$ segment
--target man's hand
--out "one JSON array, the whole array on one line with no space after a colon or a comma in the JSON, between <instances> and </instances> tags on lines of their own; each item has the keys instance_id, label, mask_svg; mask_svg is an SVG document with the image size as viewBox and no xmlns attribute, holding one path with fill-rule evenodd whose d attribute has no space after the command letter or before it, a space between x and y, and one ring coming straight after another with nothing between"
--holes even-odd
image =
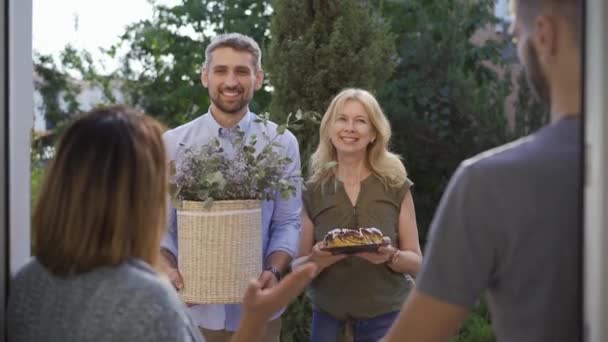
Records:
<instances>
[{"instance_id":1,"label":"man's hand","mask_svg":"<svg viewBox=\"0 0 608 342\"><path fill-rule=\"evenodd\" d=\"M252 280L249 285L245 293L243 304L245 315L249 314L253 317L258 318L265 322L269 320L272 316L282 308L286 306L301 293L311 280L315 277L317 270L317 266L312 263L308 263L291 272L280 282L270 288L264 288L260 280ZM276 283L276 278L269 272L272 277Z\"/></svg>"},{"instance_id":2,"label":"man's hand","mask_svg":"<svg viewBox=\"0 0 608 342\"><path fill-rule=\"evenodd\" d=\"M175 257L172 253L162 248L161 253L160 262L161 270L169 279L175 288L179 291L183 289L183 280L182 276L177 267L177 263Z\"/></svg>"},{"instance_id":3,"label":"man's hand","mask_svg":"<svg viewBox=\"0 0 608 342\"><path fill-rule=\"evenodd\" d=\"M286 276L275 287L263 289L259 279L255 279L251 281L245 293L243 303L243 317L235 334L232 338L230 342L251 342L262 341L267 324L271 317L282 308L286 306L301 293L306 286L317 274L318 268L314 263L308 263L296 269Z\"/></svg>"},{"instance_id":4,"label":"man's hand","mask_svg":"<svg viewBox=\"0 0 608 342\"><path fill-rule=\"evenodd\" d=\"M260 276L258 280L260 282L262 290L263 289L268 289L272 288L278 284L278 280L274 274L272 272L268 271L263 271Z\"/></svg>"}]
</instances>

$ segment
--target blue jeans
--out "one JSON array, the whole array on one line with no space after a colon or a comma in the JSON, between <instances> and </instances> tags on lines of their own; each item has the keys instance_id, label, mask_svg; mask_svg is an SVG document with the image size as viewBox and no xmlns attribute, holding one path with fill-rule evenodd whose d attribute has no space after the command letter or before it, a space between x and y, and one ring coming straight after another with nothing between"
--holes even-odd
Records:
<instances>
[{"instance_id":1,"label":"blue jeans","mask_svg":"<svg viewBox=\"0 0 608 342\"><path fill-rule=\"evenodd\" d=\"M354 342L376 342L385 336L392 324L398 316L399 311L395 311L368 319L355 320L351 320L352 330ZM311 342L336 342L339 336L344 330L346 322L334 318L326 313L313 309Z\"/></svg>"}]
</instances>

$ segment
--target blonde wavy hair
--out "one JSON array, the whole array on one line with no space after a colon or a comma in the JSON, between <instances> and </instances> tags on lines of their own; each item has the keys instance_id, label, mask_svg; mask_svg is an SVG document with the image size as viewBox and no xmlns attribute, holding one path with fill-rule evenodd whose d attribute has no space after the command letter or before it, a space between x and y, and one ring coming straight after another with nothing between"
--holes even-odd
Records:
<instances>
[{"instance_id":1,"label":"blonde wavy hair","mask_svg":"<svg viewBox=\"0 0 608 342\"><path fill-rule=\"evenodd\" d=\"M310 175L309 183L322 186L335 176L335 168L327 167L337 160L337 152L330 139L330 129L337 115L341 112L348 101L357 101L363 106L368 115L373 129L377 138L367 147L366 162L372 173L380 179L385 186L392 187L401 187L405 183L407 172L399 156L389 151L389 143L391 136L391 127L378 102L371 93L362 89L350 88L342 91L334 97L323 117L320 126L320 138L318 147L311 157L310 166Z\"/></svg>"}]
</instances>

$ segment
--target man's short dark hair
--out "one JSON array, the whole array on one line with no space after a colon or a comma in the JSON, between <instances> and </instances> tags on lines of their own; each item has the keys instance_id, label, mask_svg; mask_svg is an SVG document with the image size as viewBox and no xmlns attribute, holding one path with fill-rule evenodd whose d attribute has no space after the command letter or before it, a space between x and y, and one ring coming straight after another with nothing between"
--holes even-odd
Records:
<instances>
[{"instance_id":1,"label":"man's short dark hair","mask_svg":"<svg viewBox=\"0 0 608 342\"><path fill-rule=\"evenodd\" d=\"M227 33L215 37L207 47L205 51L205 58L204 67L208 67L211 60L211 53L218 48L227 47L231 48L237 51L249 52L253 57L253 64L255 69L258 70L261 66L261 61L262 53L260 48L253 38L239 33Z\"/></svg>"}]
</instances>

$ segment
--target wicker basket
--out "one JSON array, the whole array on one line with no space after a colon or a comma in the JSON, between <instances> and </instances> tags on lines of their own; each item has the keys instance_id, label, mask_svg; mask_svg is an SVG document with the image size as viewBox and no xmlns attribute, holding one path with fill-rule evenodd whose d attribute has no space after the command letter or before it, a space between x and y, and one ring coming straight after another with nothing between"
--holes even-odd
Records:
<instances>
[{"instance_id":1,"label":"wicker basket","mask_svg":"<svg viewBox=\"0 0 608 342\"><path fill-rule=\"evenodd\" d=\"M250 279L258 277L262 270L262 234L261 201L253 200L238 200L236 201L215 201L211 207L206 209L201 202L183 201L177 212L178 228L178 259L179 267L184 279L184 287L180 294L185 302L201 304L217 304L240 303Z\"/></svg>"}]
</instances>

